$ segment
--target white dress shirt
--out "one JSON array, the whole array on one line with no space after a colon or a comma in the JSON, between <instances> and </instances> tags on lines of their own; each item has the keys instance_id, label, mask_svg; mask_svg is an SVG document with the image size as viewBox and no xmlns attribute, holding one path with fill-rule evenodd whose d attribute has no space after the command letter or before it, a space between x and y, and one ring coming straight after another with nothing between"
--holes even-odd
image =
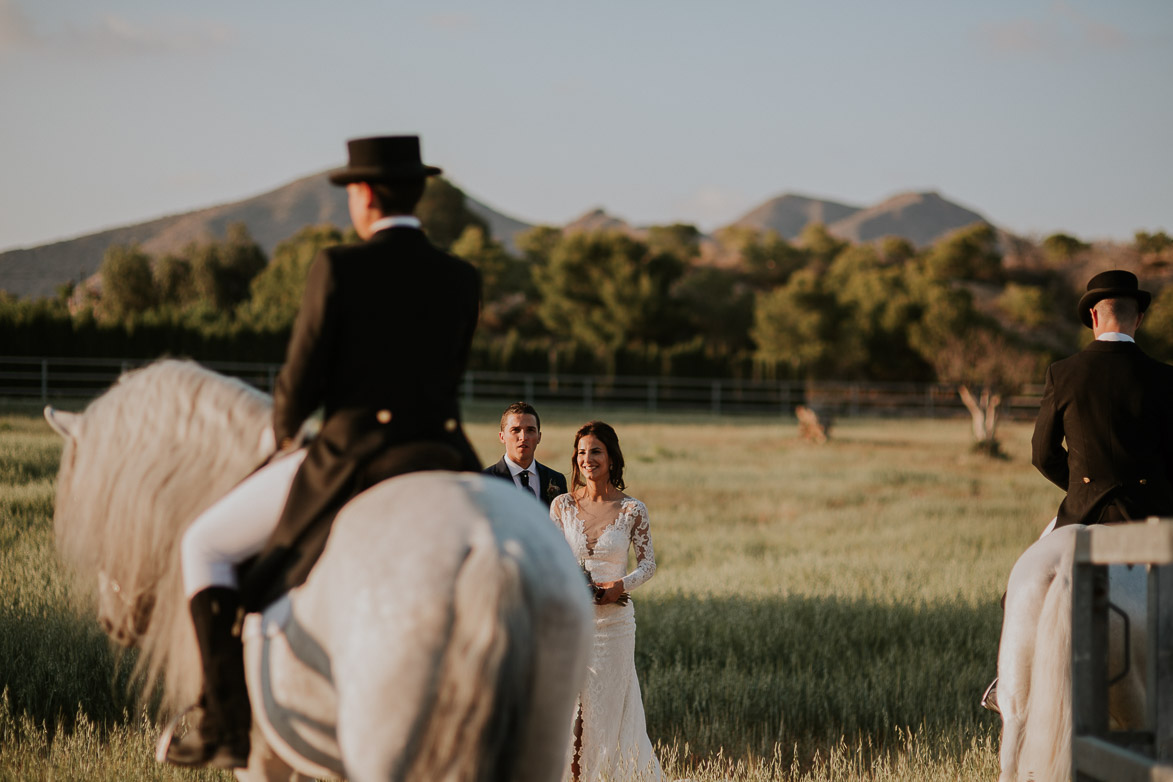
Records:
<instances>
[{"instance_id":1,"label":"white dress shirt","mask_svg":"<svg viewBox=\"0 0 1173 782\"><path fill-rule=\"evenodd\" d=\"M419 219L413 216L407 215L396 215L394 216L387 216L373 222L370 226L371 233L373 234L386 229L396 227L405 227L417 229L421 229L421 223Z\"/></svg>"},{"instance_id":2,"label":"white dress shirt","mask_svg":"<svg viewBox=\"0 0 1173 782\"><path fill-rule=\"evenodd\" d=\"M529 468L523 468L506 455L504 460L510 472L511 477L518 488L523 488L521 482L520 473L524 470L528 470L529 474L528 479L529 484L528 488L539 501L541 501L541 488L536 459L531 464Z\"/></svg>"},{"instance_id":3,"label":"white dress shirt","mask_svg":"<svg viewBox=\"0 0 1173 782\"><path fill-rule=\"evenodd\" d=\"M1130 335L1118 332L1106 332L1101 334L1097 337L1097 341L1116 342L1135 342L1134 338Z\"/></svg>"}]
</instances>

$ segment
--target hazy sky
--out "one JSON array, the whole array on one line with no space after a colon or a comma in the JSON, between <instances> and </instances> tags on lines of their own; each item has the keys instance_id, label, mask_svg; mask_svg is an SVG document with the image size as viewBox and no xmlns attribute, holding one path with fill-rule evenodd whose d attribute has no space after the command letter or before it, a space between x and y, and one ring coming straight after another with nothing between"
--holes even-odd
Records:
<instances>
[{"instance_id":1,"label":"hazy sky","mask_svg":"<svg viewBox=\"0 0 1173 782\"><path fill-rule=\"evenodd\" d=\"M899 191L933 189L1013 231L1044 236L1060 229L1084 238L1130 238L1136 229L1173 231L1173 6L1169 0L884 0L627 0L430 3L369 0L204 0L200 4L147 0L0 0L0 249L28 246L254 195L345 161L346 137L403 132L422 134L424 157L472 195L505 213L532 222L563 223L598 205L634 223L693 222L706 231L733 220L767 198L789 191L867 206Z\"/></svg>"}]
</instances>

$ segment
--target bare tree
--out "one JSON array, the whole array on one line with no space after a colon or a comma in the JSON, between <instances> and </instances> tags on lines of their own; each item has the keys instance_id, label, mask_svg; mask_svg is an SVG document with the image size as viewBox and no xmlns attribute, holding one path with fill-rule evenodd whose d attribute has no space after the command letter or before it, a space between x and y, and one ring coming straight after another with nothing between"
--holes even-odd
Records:
<instances>
[{"instance_id":1,"label":"bare tree","mask_svg":"<svg viewBox=\"0 0 1173 782\"><path fill-rule=\"evenodd\" d=\"M971 415L975 450L997 457L1002 453L997 436L999 407L1005 398L1038 377L1040 360L1038 355L1011 342L1005 335L984 328L946 337L933 357L933 363L940 381L956 384L959 395Z\"/></svg>"}]
</instances>

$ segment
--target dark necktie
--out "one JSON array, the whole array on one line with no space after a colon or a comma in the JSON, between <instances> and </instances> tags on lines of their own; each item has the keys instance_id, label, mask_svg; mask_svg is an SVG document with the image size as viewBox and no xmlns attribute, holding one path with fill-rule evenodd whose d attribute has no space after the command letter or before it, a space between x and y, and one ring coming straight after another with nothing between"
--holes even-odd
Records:
<instances>
[{"instance_id":1,"label":"dark necktie","mask_svg":"<svg viewBox=\"0 0 1173 782\"><path fill-rule=\"evenodd\" d=\"M532 493L529 482L530 471L526 470L522 470L518 475L519 475L521 486L525 491Z\"/></svg>"}]
</instances>

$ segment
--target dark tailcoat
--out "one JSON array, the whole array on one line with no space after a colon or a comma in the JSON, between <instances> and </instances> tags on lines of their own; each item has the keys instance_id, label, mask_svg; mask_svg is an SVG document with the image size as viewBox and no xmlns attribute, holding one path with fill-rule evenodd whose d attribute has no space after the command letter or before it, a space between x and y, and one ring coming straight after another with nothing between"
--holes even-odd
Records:
<instances>
[{"instance_id":1,"label":"dark tailcoat","mask_svg":"<svg viewBox=\"0 0 1173 782\"><path fill-rule=\"evenodd\" d=\"M422 469L479 470L481 465L459 424L458 388L466 365L479 310L480 278L473 266L433 247L419 229L395 227L379 232L362 244L332 247L321 251L310 267L303 300L274 393L274 429L278 443L295 436L302 424L318 407L324 408L323 424L295 478L282 517L260 557L244 572L243 595L250 606L261 606L303 581L323 548L335 513L351 497L389 476Z\"/></svg>"},{"instance_id":2,"label":"dark tailcoat","mask_svg":"<svg viewBox=\"0 0 1173 782\"><path fill-rule=\"evenodd\" d=\"M535 458L533 465L537 471L542 501L548 507L554 498L567 492L566 480L563 474L540 463ZM498 462L484 469L484 473L496 476L515 484L504 456Z\"/></svg>"},{"instance_id":3,"label":"dark tailcoat","mask_svg":"<svg viewBox=\"0 0 1173 782\"><path fill-rule=\"evenodd\" d=\"M1032 440L1032 461L1044 476L1068 492L1058 511L1058 526L1144 518L1150 515L1173 515L1173 367L1150 358L1132 342L1095 341L1078 354L1053 364L1047 371L1045 389Z\"/></svg>"}]
</instances>

